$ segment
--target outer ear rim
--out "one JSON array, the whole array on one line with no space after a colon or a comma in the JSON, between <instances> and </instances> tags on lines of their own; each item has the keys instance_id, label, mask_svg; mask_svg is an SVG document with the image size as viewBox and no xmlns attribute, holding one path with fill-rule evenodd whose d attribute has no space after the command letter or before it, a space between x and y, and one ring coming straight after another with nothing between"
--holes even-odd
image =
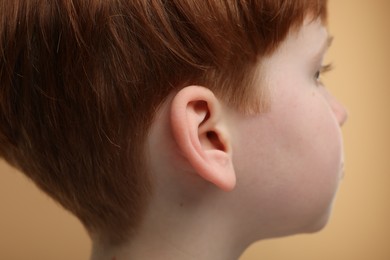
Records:
<instances>
[{"instance_id":1,"label":"outer ear rim","mask_svg":"<svg viewBox=\"0 0 390 260\"><path fill-rule=\"evenodd\" d=\"M236 184L236 177L232 160L232 149L226 132L226 127L219 127L223 122L221 107L219 102L212 91L204 87L191 85L182 89L173 97L170 108L170 120L173 137L179 148L181 153L201 178L213 184L224 191L229 191L233 190ZM225 150L213 149L206 149L201 145L200 134L204 133L210 131L216 132L220 139L224 144ZM190 104L195 102L206 102L209 117L205 119L206 113L203 111L196 111ZM202 132L200 133L200 127Z\"/></svg>"}]
</instances>

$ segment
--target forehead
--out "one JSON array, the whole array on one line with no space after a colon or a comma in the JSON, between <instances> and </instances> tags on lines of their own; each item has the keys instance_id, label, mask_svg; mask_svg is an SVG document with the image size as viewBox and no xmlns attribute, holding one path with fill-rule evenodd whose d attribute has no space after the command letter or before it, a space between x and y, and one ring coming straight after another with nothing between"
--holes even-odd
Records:
<instances>
[{"instance_id":1,"label":"forehead","mask_svg":"<svg viewBox=\"0 0 390 260\"><path fill-rule=\"evenodd\" d=\"M327 29L323 24L320 19L314 20L314 21L307 19L299 30L291 31L274 54L276 56L281 55L288 56L296 54L303 55L308 55L312 56L321 53L325 52L330 43L331 39L329 36Z\"/></svg>"},{"instance_id":2,"label":"forehead","mask_svg":"<svg viewBox=\"0 0 390 260\"><path fill-rule=\"evenodd\" d=\"M275 82L287 77L292 80L296 80L297 72L307 68L321 61L322 57L325 53L330 42L330 38L326 27L319 18L318 20L307 19L301 27L297 30L292 30L285 39L272 54L262 58L259 62L257 68L257 76L254 82L258 85L267 87L263 87L262 91L269 94L269 87L275 83Z\"/></svg>"},{"instance_id":3,"label":"forehead","mask_svg":"<svg viewBox=\"0 0 390 260\"><path fill-rule=\"evenodd\" d=\"M308 60L320 59L324 54L331 41L326 26L322 23L320 19L314 21L307 19L301 27L297 30L293 30L288 34L286 38L273 53L261 59L260 64L262 76L267 78L266 74L272 73L272 68L276 68L280 69L295 62L297 65L305 60L310 61Z\"/></svg>"}]
</instances>

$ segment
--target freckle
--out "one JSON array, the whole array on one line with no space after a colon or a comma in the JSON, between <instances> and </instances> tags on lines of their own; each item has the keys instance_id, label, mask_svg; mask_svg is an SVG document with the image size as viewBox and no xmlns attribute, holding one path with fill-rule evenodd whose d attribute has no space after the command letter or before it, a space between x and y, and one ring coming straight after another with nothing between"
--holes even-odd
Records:
<instances>
[{"instance_id":1,"label":"freckle","mask_svg":"<svg viewBox=\"0 0 390 260\"><path fill-rule=\"evenodd\" d=\"M180 203L179 206L182 207L185 205L182 203Z\"/></svg>"}]
</instances>

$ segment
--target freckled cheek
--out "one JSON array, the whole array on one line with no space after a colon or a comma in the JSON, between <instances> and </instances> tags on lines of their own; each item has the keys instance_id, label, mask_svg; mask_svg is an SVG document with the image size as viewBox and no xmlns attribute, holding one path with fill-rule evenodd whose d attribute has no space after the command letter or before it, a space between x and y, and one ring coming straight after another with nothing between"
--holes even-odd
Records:
<instances>
[{"instance_id":1,"label":"freckled cheek","mask_svg":"<svg viewBox=\"0 0 390 260\"><path fill-rule=\"evenodd\" d=\"M338 120L332 108L329 103L326 103L326 106L324 106L323 113L322 112L324 118L322 122L324 130L320 132L323 136L324 140L327 140L331 145L332 143L331 148L333 145L334 152L341 156L342 152L342 135Z\"/></svg>"},{"instance_id":2,"label":"freckled cheek","mask_svg":"<svg viewBox=\"0 0 390 260\"><path fill-rule=\"evenodd\" d=\"M305 111L301 110L296 112L302 127L295 125L295 136L290 135L291 142L296 144L295 150L290 150L291 162L288 169L290 170L289 189L285 189L290 195L297 198L296 202L293 206L299 209L299 212L315 216L321 216L327 212L332 202L337 189L341 171L342 151L342 147L340 131L328 108L320 103L313 103L312 106L306 107ZM290 131L286 130L286 134L291 133L291 129L293 125L290 125ZM302 200L305 203L301 204Z\"/></svg>"},{"instance_id":3,"label":"freckled cheek","mask_svg":"<svg viewBox=\"0 0 390 260\"><path fill-rule=\"evenodd\" d=\"M286 153L286 157L290 157L291 161L290 164L295 165L297 170L302 169L306 169L302 174L302 178L316 182L333 182L337 177L340 171L342 156L342 146L340 130L338 124L330 107L319 93L307 92L300 96L299 100L295 99L294 105L288 110L288 115L282 116L279 130L281 131L280 138L284 143L281 143L281 147ZM318 180L312 177L317 176Z\"/></svg>"},{"instance_id":4,"label":"freckled cheek","mask_svg":"<svg viewBox=\"0 0 390 260\"><path fill-rule=\"evenodd\" d=\"M340 178L342 173L343 162L344 158L343 144L342 139L341 132L338 126L337 126L333 128L333 139L328 142L332 142L333 144L328 154L330 158L330 164L334 167L333 171L337 178Z\"/></svg>"},{"instance_id":5,"label":"freckled cheek","mask_svg":"<svg viewBox=\"0 0 390 260\"><path fill-rule=\"evenodd\" d=\"M317 115L317 120L313 119L315 123L313 130L314 135L311 141L312 145L310 153L312 157L311 160L318 165L313 165L314 169L317 169L318 181L331 186L329 188L336 187L340 177L343 157L343 153L341 132L337 122L330 108L325 105L318 106Z\"/></svg>"}]
</instances>

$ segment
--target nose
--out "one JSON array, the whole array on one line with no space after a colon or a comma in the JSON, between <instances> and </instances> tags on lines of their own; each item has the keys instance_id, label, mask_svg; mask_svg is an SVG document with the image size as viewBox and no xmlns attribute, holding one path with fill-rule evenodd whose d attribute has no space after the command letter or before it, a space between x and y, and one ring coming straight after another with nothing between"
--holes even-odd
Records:
<instances>
[{"instance_id":1,"label":"nose","mask_svg":"<svg viewBox=\"0 0 390 260\"><path fill-rule=\"evenodd\" d=\"M345 124L348 118L348 113L346 109L343 104L341 104L338 100L334 99L331 106L333 111L340 126L341 127Z\"/></svg>"},{"instance_id":2,"label":"nose","mask_svg":"<svg viewBox=\"0 0 390 260\"><path fill-rule=\"evenodd\" d=\"M346 122L348 118L348 113L346 109L343 104L336 99L327 89L323 88L322 91L322 93L327 101L335 116L338 122L340 127L342 127Z\"/></svg>"}]
</instances>

